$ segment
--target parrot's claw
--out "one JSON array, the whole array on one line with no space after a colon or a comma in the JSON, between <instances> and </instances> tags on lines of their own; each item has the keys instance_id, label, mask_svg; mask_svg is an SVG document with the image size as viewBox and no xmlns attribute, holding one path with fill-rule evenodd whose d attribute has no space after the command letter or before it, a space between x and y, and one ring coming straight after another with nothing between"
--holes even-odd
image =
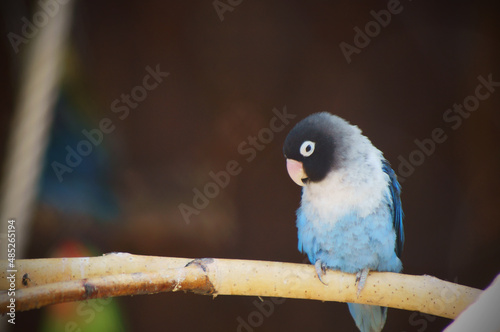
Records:
<instances>
[{"instance_id":1,"label":"parrot's claw","mask_svg":"<svg viewBox=\"0 0 500 332\"><path fill-rule=\"evenodd\" d=\"M365 283L369 273L369 269L367 268L365 268L357 273L356 276L357 291L357 295L358 297L361 291L364 287Z\"/></svg>"},{"instance_id":2,"label":"parrot's claw","mask_svg":"<svg viewBox=\"0 0 500 332\"><path fill-rule=\"evenodd\" d=\"M326 273L327 266L326 268L326 266L322 264L322 262L318 259L315 263L315 268L318 278L324 285L329 285L323 281L322 278Z\"/></svg>"}]
</instances>

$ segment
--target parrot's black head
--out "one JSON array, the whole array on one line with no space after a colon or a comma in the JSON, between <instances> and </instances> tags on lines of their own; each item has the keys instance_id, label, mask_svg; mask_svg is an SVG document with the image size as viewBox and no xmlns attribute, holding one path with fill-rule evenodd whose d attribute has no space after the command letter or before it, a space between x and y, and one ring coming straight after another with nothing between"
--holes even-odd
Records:
<instances>
[{"instance_id":1,"label":"parrot's black head","mask_svg":"<svg viewBox=\"0 0 500 332\"><path fill-rule=\"evenodd\" d=\"M285 140L283 150L285 158L287 158L287 166L289 174L296 183L300 185L305 185L309 181L314 182L318 182L324 179L335 166L334 153L336 146L336 142L334 138L335 133L332 127L332 115L328 113L315 113L300 121L290 132ZM299 168L302 166L302 175L294 174L294 168Z\"/></svg>"}]
</instances>

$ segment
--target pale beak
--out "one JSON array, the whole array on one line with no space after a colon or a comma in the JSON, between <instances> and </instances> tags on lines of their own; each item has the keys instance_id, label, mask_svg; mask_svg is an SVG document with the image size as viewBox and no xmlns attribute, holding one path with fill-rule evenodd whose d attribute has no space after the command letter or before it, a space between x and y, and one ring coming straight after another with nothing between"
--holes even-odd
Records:
<instances>
[{"instance_id":1,"label":"pale beak","mask_svg":"<svg viewBox=\"0 0 500 332\"><path fill-rule=\"evenodd\" d=\"M304 171L302 162L297 161L292 159L287 159L286 162L287 170L289 175L294 182L300 186L304 186L307 182L308 178L307 174Z\"/></svg>"}]
</instances>

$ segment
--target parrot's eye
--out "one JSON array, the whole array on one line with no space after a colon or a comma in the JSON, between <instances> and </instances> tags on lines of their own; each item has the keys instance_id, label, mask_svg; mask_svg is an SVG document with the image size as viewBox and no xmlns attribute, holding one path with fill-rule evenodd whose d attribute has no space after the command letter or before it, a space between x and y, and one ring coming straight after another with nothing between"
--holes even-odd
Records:
<instances>
[{"instance_id":1,"label":"parrot's eye","mask_svg":"<svg viewBox=\"0 0 500 332\"><path fill-rule=\"evenodd\" d=\"M311 156L313 154L315 147L315 142L309 141L304 141L301 146L300 148L300 152L302 156L307 157Z\"/></svg>"}]
</instances>

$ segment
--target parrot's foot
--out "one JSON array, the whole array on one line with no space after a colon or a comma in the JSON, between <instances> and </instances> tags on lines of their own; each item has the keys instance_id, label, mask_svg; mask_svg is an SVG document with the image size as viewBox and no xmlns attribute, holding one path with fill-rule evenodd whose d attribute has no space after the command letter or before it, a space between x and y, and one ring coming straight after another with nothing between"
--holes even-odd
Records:
<instances>
[{"instance_id":1,"label":"parrot's foot","mask_svg":"<svg viewBox=\"0 0 500 332\"><path fill-rule=\"evenodd\" d=\"M327 267L318 259L315 263L315 268L318 278L324 285L329 285L323 281L322 278L326 273Z\"/></svg>"},{"instance_id":2,"label":"parrot's foot","mask_svg":"<svg viewBox=\"0 0 500 332\"><path fill-rule=\"evenodd\" d=\"M369 269L367 268L365 268L357 273L356 276L357 291L357 295L358 297L361 291L364 287L365 283L369 273Z\"/></svg>"}]
</instances>

